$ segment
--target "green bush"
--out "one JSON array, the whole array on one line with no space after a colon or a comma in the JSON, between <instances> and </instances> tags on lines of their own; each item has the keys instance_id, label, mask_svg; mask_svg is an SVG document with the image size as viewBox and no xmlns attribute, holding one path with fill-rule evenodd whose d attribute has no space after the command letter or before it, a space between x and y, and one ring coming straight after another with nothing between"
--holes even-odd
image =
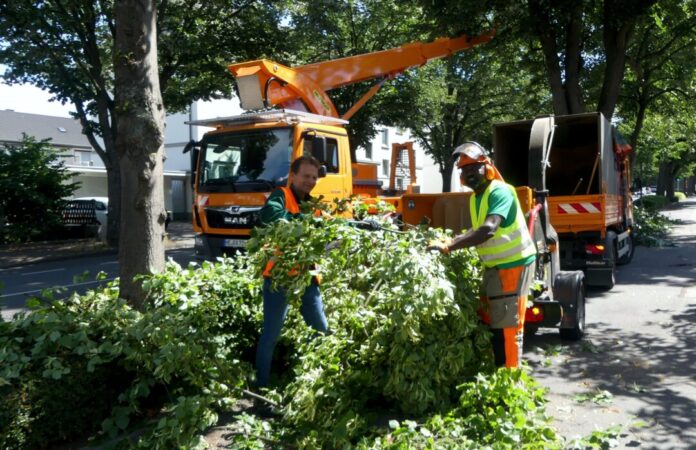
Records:
<instances>
[{"instance_id":1,"label":"green bush","mask_svg":"<svg viewBox=\"0 0 696 450\"><path fill-rule=\"evenodd\" d=\"M635 206L642 208L646 210L655 211L659 210L666 206L670 202L666 197L658 195L648 195L640 198L634 202Z\"/></svg>"},{"instance_id":2,"label":"green bush","mask_svg":"<svg viewBox=\"0 0 696 450\"><path fill-rule=\"evenodd\" d=\"M678 191L674 193L674 201L681 201L686 200L687 196L682 192L678 192Z\"/></svg>"},{"instance_id":3,"label":"green bush","mask_svg":"<svg viewBox=\"0 0 696 450\"><path fill-rule=\"evenodd\" d=\"M634 204L633 213L635 222L633 239L635 244L639 245L652 246L658 245L660 240L664 238L669 232L671 228L671 222L667 217L655 210L641 207Z\"/></svg>"},{"instance_id":4,"label":"green bush","mask_svg":"<svg viewBox=\"0 0 696 450\"><path fill-rule=\"evenodd\" d=\"M80 184L71 181L73 176L59 159L58 152L46 141L38 141L23 134L22 144L0 146L0 244L25 241L43 236L60 228L62 224L61 211L64 205L64 199L71 196Z\"/></svg>"},{"instance_id":5,"label":"green bush","mask_svg":"<svg viewBox=\"0 0 696 450\"><path fill-rule=\"evenodd\" d=\"M292 306L282 337L286 347L288 369L278 385L282 394L268 393L279 402L281 416L271 423L243 414L231 425L236 431L234 448L292 447L303 448L408 448L410 440L419 448L447 448L447 441L478 448L504 443L503 447L554 448L558 439L545 421L540 391L523 371L493 370L489 333L476 316L480 278L478 259L468 249L446 256L425 250L430 240L447 237L436 230L416 229L401 233L385 221L380 231L369 232L347 226L340 218L329 222L311 216L291 223L280 222L257 232L249 245L251 254L235 259L183 269L170 262L163 273L142 279L149 298L143 311L135 311L117 297L118 285L113 283L101 290L44 305L34 302L32 311L0 326L0 385L6 394L0 432L6 447L31 448L37 443L27 434L41 424L41 446L75 436L75 423L84 420L86 434L101 422L101 434L112 437L139 427L138 439L123 446L153 449L200 448L201 433L216 421L218 412L229 408L251 377L251 357L261 325L260 273L269 257L276 257L273 282L286 289ZM302 322L298 306L301 294L314 275L321 275L323 296L331 333L318 337ZM68 422L54 412L68 404L75 408ZM99 404L83 403L89 391L99 396ZM385 417L401 421L386 429ZM289 274L300 266L300 275Z\"/></svg>"},{"instance_id":6,"label":"green bush","mask_svg":"<svg viewBox=\"0 0 696 450\"><path fill-rule=\"evenodd\" d=\"M182 269L171 262L164 273L146 278L144 282L150 296L144 311L136 311L117 298L118 286L114 282L102 290L47 303L32 302L32 311L0 326L0 385L6 394L3 414L0 418L0 442L12 448L35 448L38 440L43 446L88 434L98 425L112 438L136 421L144 421L146 432L137 444L144 448L189 448L199 444L199 434L216 420L214 409L234 394L232 390L245 384L250 374L250 364L242 360L242 355L249 354L259 327L258 277L247 268L229 261L213 265L205 262L203 269ZM160 419L153 423L147 421L149 415ZM73 412L55 413L74 406Z\"/></svg>"}]
</instances>

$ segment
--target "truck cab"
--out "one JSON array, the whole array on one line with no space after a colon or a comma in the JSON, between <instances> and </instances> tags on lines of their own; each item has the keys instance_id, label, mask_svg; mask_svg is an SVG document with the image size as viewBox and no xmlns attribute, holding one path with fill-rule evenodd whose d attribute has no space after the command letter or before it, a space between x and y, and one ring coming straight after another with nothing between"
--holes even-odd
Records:
<instances>
[{"instance_id":1,"label":"truck cab","mask_svg":"<svg viewBox=\"0 0 696 450\"><path fill-rule=\"evenodd\" d=\"M189 122L193 125L213 127L213 131L206 133L201 142L191 146L194 189L193 217L195 236L195 257L210 260L244 249L252 228L258 225L259 211L272 191L278 187L287 185L291 176L290 167L292 161L301 155L312 155L322 163L322 175L312 193L316 197L322 196L325 201L348 197L352 191L353 178L345 120L292 110L275 110L267 112L243 114L238 116Z\"/></svg>"}]
</instances>

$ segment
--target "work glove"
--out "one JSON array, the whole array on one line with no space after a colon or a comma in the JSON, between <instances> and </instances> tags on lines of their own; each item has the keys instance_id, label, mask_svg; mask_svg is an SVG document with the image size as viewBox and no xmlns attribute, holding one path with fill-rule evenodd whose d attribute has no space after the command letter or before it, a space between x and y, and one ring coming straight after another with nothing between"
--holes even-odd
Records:
<instances>
[{"instance_id":1,"label":"work glove","mask_svg":"<svg viewBox=\"0 0 696 450\"><path fill-rule=\"evenodd\" d=\"M325 247L325 253L328 253L333 250L337 248L342 244L342 240L336 240L329 242Z\"/></svg>"},{"instance_id":2,"label":"work glove","mask_svg":"<svg viewBox=\"0 0 696 450\"><path fill-rule=\"evenodd\" d=\"M366 225L366 229L368 229L374 231L378 230L382 227L381 226L376 220L372 219L366 219L363 221Z\"/></svg>"},{"instance_id":3,"label":"work glove","mask_svg":"<svg viewBox=\"0 0 696 450\"><path fill-rule=\"evenodd\" d=\"M365 230L374 231L379 230L381 227L379 223L373 219L367 219L360 221L352 221L351 223L354 227Z\"/></svg>"}]
</instances>

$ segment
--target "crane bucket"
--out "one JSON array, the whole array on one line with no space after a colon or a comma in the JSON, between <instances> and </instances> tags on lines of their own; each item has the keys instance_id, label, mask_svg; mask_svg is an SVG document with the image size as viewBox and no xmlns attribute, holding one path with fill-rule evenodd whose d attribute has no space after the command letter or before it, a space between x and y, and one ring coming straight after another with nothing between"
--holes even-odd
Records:
<instances>
[{"instance_id":1,"label":"crane bucket","mask_svg":"<svg viewBox=\"0 0 696 450\"><path fill-rule=\"evenodd\" d=\"M275 105L281 105L287 107L294 102L301 101L305 108L312 113L335 117L339 116L326 91L343 86L373 79L392 78L410 68L423 65L432 60L450 56L455 53L489 41L494 37L494 30L475 37L463 35L455 38L441 38L429 43L415 42L391 49L290 68L268 60L259 60L229 65L229 69L236 77L243 109L258 109Z\"/></svg>"}]
</instances>

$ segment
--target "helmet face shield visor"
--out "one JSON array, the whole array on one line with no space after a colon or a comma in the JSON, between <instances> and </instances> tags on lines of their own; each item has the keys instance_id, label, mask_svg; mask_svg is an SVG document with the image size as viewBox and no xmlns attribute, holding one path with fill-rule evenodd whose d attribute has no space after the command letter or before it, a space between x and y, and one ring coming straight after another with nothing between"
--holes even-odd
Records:
<instances>
[{"instance_id":1,"label":"helmet face shield visor","mask_svg":"<svg viewBox=\"0 0 696 450\"><path fill-rule=\"evenodd\" d=\"M475 142L466 142L456 148L453 153L453 157L458 158L458 167L462 167L469 164L488 162L488 158L485 149L479 144Z\"/></svg>"},{"instance_id":2,"label":"helmet face shield visor","mask_svg":"<svg viewBox=\"0 0 696 450\"><path fill-rule=\"evenodd\" d=\"M473 160L478 160L483 158L487 156L485 150L479 144L472 142L467 142L455 148L455 153L462 154Z\"/></svg>"}]
</instances>

